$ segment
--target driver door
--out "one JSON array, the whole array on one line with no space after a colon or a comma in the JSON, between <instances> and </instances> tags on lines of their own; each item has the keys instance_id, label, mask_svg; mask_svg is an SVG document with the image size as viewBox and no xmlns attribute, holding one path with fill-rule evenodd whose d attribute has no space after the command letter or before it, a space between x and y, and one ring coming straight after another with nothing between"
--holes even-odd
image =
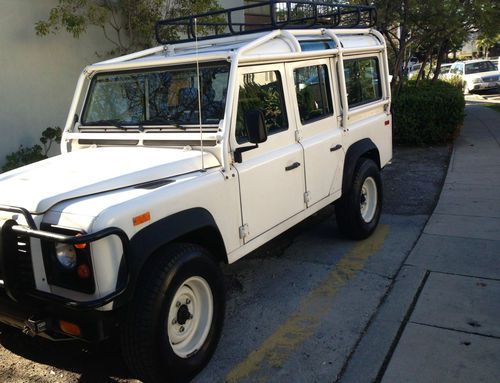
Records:
<instances>
[{"instance_id":1,"label":"driver door","mask_svg":"<svg viewBox=\"0 0 500 383\"><path fill-rule=\"evenodd\" d=\"M282 90L286 89L284 64L267 65L241 68L239 76L239 94L232 148L249 146L245 123L245 112L257 109L264 113L268 138L256 148L242 153L242 162L234 164L239 177L243 225L246 225L245 243L261 235L306 208L304 200L305 184L302 146L295 139L295 131L287 113L291 109L287 93Z\"/></svg>"}]
</instances>

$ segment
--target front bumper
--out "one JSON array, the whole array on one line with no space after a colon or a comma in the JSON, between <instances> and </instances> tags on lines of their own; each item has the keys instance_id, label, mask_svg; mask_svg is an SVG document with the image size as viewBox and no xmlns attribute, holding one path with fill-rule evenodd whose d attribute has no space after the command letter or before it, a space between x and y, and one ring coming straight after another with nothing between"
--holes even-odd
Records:
<instances>
[{"instance_id":1,"label":"front bumper","mask_svg":"<svg viewBox=\"0 0 500 383\"><path fill-rule=\"evenodd\" d=\"M121 319L122 313L121 309L110 311L79 311L68 309L60 305L35 300L18 302L14 301L9 297L0 288L0 323L22 330L26 334L32 336L38 336L55 341L77 339L89 342L98 342L113 336ZM66 333L61 329L60 324L61 320L77 325L80 330L80 336L74 336Z\"/></svg>"},{"instance_id":2,"label":"front bumper","mask_svg":"<svg viewBox=\"0 0 500 383\"><path fill-rule=\"evenodd\" d=\"M487 90L491 89L500 88L500 82L479 82L481 83L476 83L472 84L473 86L472 90Z\"/></svg>"},{"instance_id":3,"label":"front bumper","mask_svg":"<svg viewBox=\"0 0 500 383\"><path fill-rule=\"evenodd\" d=\"M82 331L78 337L85 340L94 341L102 339L108 336L110 330L117 324L119 309L114 308L112 312L95 310L112 302L126 292L128 285L128 277L122 279L120 286L113 292L106 296L94 300L81 302L36 290L34 280L31 259L31 253L25 250L30 238L36 238L46 241L70 244L87 244L112 235L116 236L120 239L123 249L123 259L127 265L129 238L120 228L109 228L96 232L79 236L70 236L39 230L29 212L22 208L0 205L0 210L23 215L28 226L21 226L14 220L0 220L0 288L0 322L23 329L33 335L39 335L51 338L60 337L64 332L58 327L59 320L63 320L79 325ZM43 322L39 328L35 326L35 332L30 326L34 322ZM20 250L19 243L23 246Z\"/></svg>"}]
</instances>

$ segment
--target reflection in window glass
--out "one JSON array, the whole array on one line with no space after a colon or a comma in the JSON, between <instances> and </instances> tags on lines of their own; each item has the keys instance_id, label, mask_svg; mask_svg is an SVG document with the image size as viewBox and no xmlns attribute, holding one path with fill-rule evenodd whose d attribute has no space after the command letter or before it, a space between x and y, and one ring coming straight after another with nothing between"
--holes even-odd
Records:
<instances>
[{"instance_id":1,"label":"reflection in window glass","mask_svg":"<svg viewBox=\"0 0 500 383\"><path fill-rule=\"evenodd\" d=\"M83 125L99 125L101 121L114 120L123 125L154 124L199 124L198 94L196 72L196 66L185 66L139 72L98 74L93 79L83 118ZM226 98L229 69L229 63L215 63L200 65L200 75L202 122L206 124L216 124L223 118Z\"/></svg>"},{"instance_id":2,"label":"reflection in window glass","mask_svg":"<svg viewBox=\"0 0 500 383\"><path fill-rule=\"evenodd\" d=\"M317 65L308 67L298 68L294 70L294 79L300 118L303 123L312 120L331 115L333 110L332 106L331 93L328 78L327 65Z\"/></svg>"},{"instance_id":3,"label":"reflection in window glass","mask_svg":"<svg viewBox=\"0 0 500 383\"><path fill-rule=\"evenodd\" d=\"M245 114L251 110L261 110L264 114L268 135L287 129L288 125L280 73L277 71L270 71L266 72L253 73L241 75L240 83L236 129L235 135L238 143L249 141L245 123Z\"/></svg>"},{"instance_id":4,"label":"reflection in window glass","mask_svg":"<svg viewBox=\"0 0 500 383\"><path fill-rule=\"evenodd\" d=\"M344 63L344 71L348 96L348 103L350 107L353 107L381 99L382 95L379 68L377 58L361 58L363 59L346 60Z\"/></svg>"},{"instance_id":5,"label":"reflection in window glass","mask_svg":"<svg viewBox=\"0 0 500 383\"><path fill-rule=\"evenodd\" d=\"M307 41L299 41L302 51L324 50L327 49L334 49L336 46L333 40L311 40Z\"/></svg>"}]
</instances>

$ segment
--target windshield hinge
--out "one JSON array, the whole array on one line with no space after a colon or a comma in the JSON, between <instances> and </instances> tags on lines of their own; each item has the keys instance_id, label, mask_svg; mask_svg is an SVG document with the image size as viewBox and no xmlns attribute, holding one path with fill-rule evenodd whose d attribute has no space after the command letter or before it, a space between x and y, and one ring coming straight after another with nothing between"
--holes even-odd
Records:
<instances>
[{"instance_id":1,"label":"windshield hinge","mask_svg":"<svg viewBox=\"0 0 500 383\"><path fill-rule=\"evenodd\" d=\"M245 239L249 234L249 229L248 224L245 224L239 227L239 235L240 239Z\"/></svg>"},{"instance_id":2,"label":"windshield hinge","mask_svg":"<svg viewBox=\"0 0 500 383\"><path fill-rule=\"evenodd\" d=\"M310 192L308 191L307 190L304 194L304 201L307 205L310 201Z\"/></svg>"},{"instance_id":3,"label":"windshield hinge","mask_svg":"<svg viewBox=\"0 0 500 383\"><path fill-rule=\"evenodd\" d=\"M87 68L86 67L83 71L83 75L85 76L87 80L91 80L92 78L93 72L91 71Z\"/></svg>"}]
</instances>

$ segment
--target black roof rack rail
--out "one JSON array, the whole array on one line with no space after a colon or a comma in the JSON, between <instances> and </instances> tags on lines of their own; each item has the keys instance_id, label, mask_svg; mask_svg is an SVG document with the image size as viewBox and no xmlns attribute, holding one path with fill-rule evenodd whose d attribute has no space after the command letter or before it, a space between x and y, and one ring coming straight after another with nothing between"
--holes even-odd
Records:
<instances>
[{"instance_id":1,"label":"black roof rack rail","mask_svg":"<svg viewBox=\"0 0 500 383\"><path fill-rule=\"evenodd\" d=\"M255 0L253 3L237 7L170 19L158 21L155 28L156 38L159 44L168 44L232 36L283 29L334 28L370 28L375 25L377 15L376 8L372 6L356 5L298 0L279 0L259 1ZM185 34L188 38L176 39L170 37L180 32ZM195 18L198 31L198 36L196 36L195 25ZM235 21L237 18L244 21Z\"/></svg>"}]
</instances>

